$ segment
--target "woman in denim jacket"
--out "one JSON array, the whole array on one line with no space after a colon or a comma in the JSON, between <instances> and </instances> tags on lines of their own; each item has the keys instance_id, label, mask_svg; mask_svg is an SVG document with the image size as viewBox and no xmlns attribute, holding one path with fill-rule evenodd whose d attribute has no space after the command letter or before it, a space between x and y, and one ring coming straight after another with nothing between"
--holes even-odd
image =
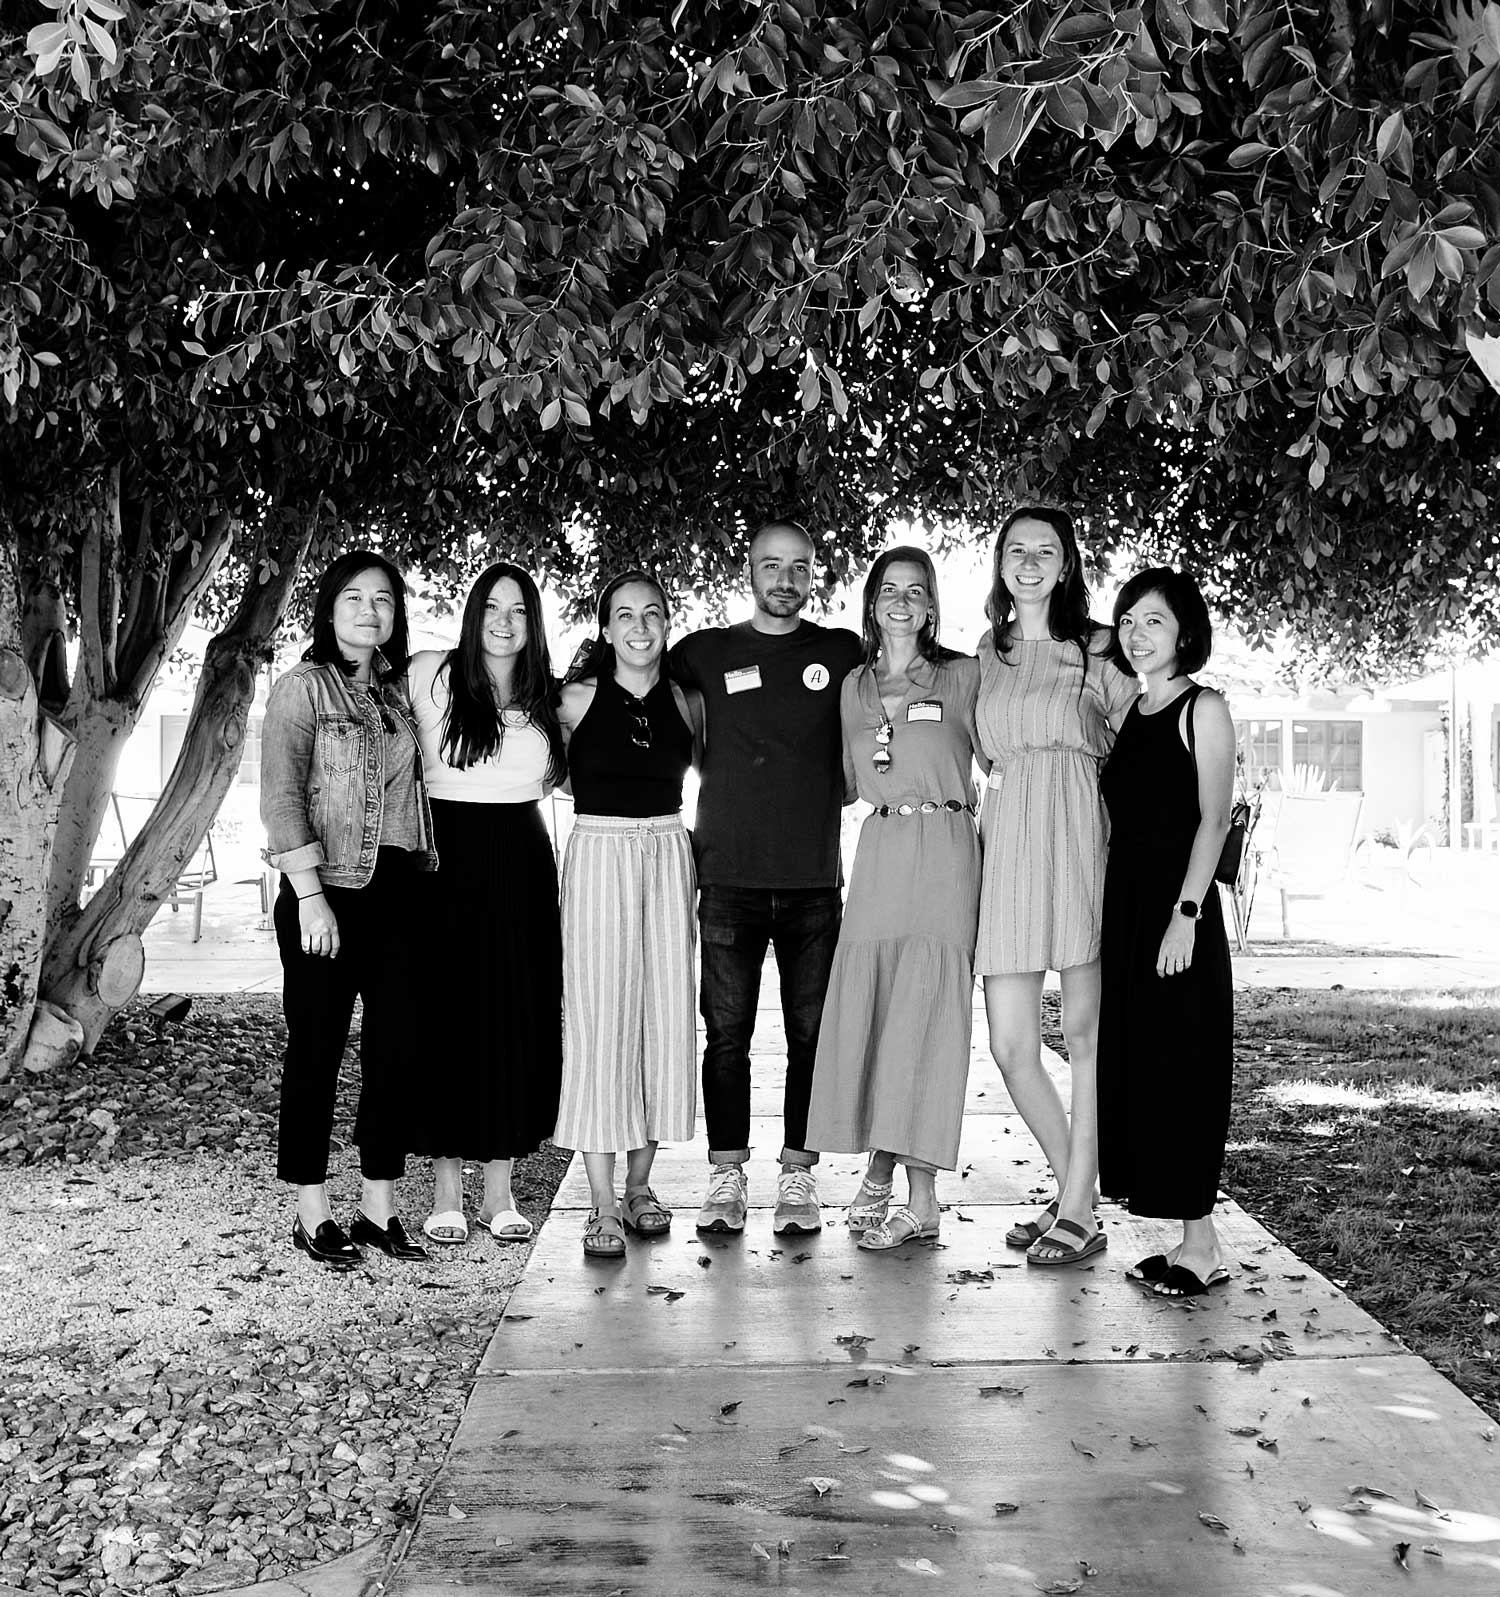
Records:
<instances>
[{"instance_id":1,"label":"woman in denim jacket","mask_svg":"<svg viewBox=\"0 0 1500 1597\"><path fill-rule=\"evenodd\" d=\"M298 1188L292 1243L320 1263L346 1268L361 1261L360 1242L398 1258L426 1258L425 1250L408 1239L394 1206L394 1180L404 1173L407 1110L402 1099L413 1055L413 895L418 872L435 868L430 817L411 712L399 687L408 654L404 579L387 560L368 551L350 551L332 563L317 586L310 646L297 666L278 679L269 697L263 729L261 814L269 836L265 859L284 873L273 917L283 966L287 1043L281 1087L278 1176ZM354 1134L360 1153L363 1198L347 1235L332 1217L325 1184L338 1078L356 996L362 997L361 1084Z\"/></svg>"}]
</instances>

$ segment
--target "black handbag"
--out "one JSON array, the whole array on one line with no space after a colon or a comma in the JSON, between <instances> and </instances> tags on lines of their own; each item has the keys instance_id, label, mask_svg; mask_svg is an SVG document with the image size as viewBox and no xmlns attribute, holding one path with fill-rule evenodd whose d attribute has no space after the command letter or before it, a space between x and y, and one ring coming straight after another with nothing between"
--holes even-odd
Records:
<instances>
[{"instance_id":1,"label":"black handbag","mask_svg":"<svg viewBox=\"0 0 1500 1597\"><path fill-rule=\"evenodd\" d=\"M1214 873L1214 881L1233 888L1238 879L1249 834L1254 824L1255 813L1249 800L1239 799L1232 804L1229 826ZM1192 709L1201 687L1195 687L1189 695L1183 721L1187 744L1196 768L1196 743Z\"/></svg>"},{"instance_id":2,"label":"black handbag","mask_svg":"<svg viewBox=\"0 0 1500 1597\"><path fill-rule=\"evenodd\" d=\"M1249 801L1241 799L1234 802L1231 809L1230 825L1214 873L1214 880L1232 888L1237 882L1252 822L1252 810Z\"/></svg>"}]
</instances>

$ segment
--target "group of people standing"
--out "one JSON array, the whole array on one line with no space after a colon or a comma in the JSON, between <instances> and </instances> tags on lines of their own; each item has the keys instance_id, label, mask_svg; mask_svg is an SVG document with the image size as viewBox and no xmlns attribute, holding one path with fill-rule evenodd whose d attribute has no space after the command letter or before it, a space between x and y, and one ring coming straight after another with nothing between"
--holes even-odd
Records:
<instances>
[{"instance_id":1,"label":"group of people standing","mask_svg":"<svg viewBox=\"0 0 1500 1597\"><path fill-rule=\"evenodd\" d=\"M1229 822L1235 740L1225 701L1191 680L1209 655L1209 615L1190 577L1154 568L1125 584L1110 629L1092 623L1071 519L1043 506L1016 511L1001 529L978 658L942 646L936 575L926 552L901 546L880 554L864 585L861 634L807 622L816 546L795 521L768 522L749 542L750 621L669 641L670 597L647 572L623 572L600 593L597 637L559 683L553 678L535 582L519 566L494 564L473 584L456 649L409 654L401 574L376 554L346 553L322 577L308 654L273 689L263 732L263 806L270 862L284 873L275 913L288 1020L278 1174L298 1189L293 1243L324 1264L352 1265L364 1244L401 1258L425 1256L396 1215L393 1186L409 1155L433 1160L432 1243L465 1240L461 1163L484 1164L483 1224L502 1242L531 1235L511 1195L511 1162L548 1138L582 1152L593 1199L581 1243L591 1257L622 1257L628 1233L662 1235L673 1221L650 1184L657 1145L692 1139L699 1095L692 998L696 939L706 1040L701 1074L710 1168L698 1229L738 1233L746 1226L752 1040L764 961L775 952L788 1050L774 1230L819 1230L818 1153L869 1154L847 1221L865 1251L887 1251L940 1232L937 1171L956 1167L969 1062L974 976L982 977L991 1047L1012 1098L1053 1170L1056 1196L1006 1235L1036 1266L1073 1265L1107 1246L1099 1194L1184 1225L1180 1242L1130 1271L1165 1297L1201 1292L1226 1277L1211 1217L1227 1128L1231 1058L1230 960L1213 875ZM364 997L358 1120L363 1198L347 1233L332 1217L325 1185L336 1076L357 993ZM1065 1107L1042 1062L1041 991L1047 970L1059 972L1072 1087ZM539 800L566 781L576 811L558 882ZM838 845L843 804L868 802L845 902ZM680 817L689 767L701 780L693 836ZM896 1166L906 1169L906 1202L895 1202Z\"/></svg>"}]
</instances>

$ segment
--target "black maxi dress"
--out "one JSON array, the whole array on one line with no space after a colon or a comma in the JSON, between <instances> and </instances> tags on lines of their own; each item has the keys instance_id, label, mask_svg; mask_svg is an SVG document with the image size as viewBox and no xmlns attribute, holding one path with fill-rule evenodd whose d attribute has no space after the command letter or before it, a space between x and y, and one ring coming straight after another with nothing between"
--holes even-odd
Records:
<instances>
[{"instance_id":1,"label":"black maxi dress","mask_svg":"<svg viewBox=\"0 0 1500 1597\"><path fill-rule=\"evenodd\" d=\"M1188 717L1201 688L1196 685L1155 715L1142 713L1138 703L1129 711L1101 775L1101 790L1111 824L1103 901L1098 1078L1101 1192L1140 1216L1182 1220L1206 1217L1216 1201L1229 1120L1232 1073L1232 972L1218 889L1210 886L1196 930L1192 960L1184 972L1160 978L1155 969L1161 943L1181 890L1200 814L1195 756L1184 743Z\"/></svg>"}]
</instances>

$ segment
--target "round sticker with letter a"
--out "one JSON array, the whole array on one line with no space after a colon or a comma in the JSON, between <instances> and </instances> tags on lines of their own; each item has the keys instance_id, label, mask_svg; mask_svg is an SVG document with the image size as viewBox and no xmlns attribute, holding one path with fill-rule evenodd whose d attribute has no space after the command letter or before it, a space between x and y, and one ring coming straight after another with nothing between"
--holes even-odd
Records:
<instances>
[{"instance_id":1,"label":"round sticker with letter a","mask_svg":"<svg viewBox=\"0 0 1500 1597\"><path fill-rule=\"evenodd\" d=\"M806 667L802 675L802 680L807 688L814 691L819 691L826 687L830 680L830 673L828 668L821 664L815 663Z\"/></svg>"}]
</instances>

